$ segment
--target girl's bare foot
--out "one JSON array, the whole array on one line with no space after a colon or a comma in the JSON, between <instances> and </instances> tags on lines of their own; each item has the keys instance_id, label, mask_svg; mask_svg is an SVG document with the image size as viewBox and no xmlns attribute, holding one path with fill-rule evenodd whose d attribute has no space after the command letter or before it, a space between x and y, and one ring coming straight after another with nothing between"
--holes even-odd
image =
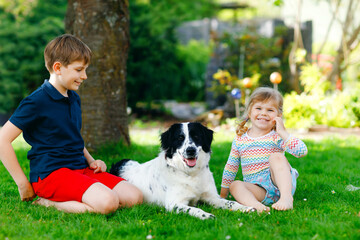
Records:
<instances>
[{"instance_id":1,"label":"girl's bare foot","mask_svg":"<svg viewBox=\"0 0 360 240\"><path fill-rule=\"evenodd\" d=\"M257 204L251 207L253 207L258 211L256 212L261 213L265 211L265 212L269 212L270 210L270 208L266 206L261 203L259 203Z\"/></svg>"},{"instance_id":2,"label":"girl's bare foot","mask_svg":"<svg viewBox=\"0 0 360 240\"><path fill-rule=\"evenodd\" d=\"M280 198L277 202L272 205L272 209L273 208L280 211L284 211L288 210L293 209L293 197L291 196L286 197L284 196L285 197L280 197Z\"/></svg>"}]
</instances>

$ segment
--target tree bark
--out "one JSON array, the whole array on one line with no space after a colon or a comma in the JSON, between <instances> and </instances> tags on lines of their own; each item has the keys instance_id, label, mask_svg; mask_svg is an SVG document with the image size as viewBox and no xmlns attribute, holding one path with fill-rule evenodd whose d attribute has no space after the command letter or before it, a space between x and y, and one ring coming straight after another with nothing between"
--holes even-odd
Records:
<instances>
[{"instance_id":1,"label":"tree bark","mask_svg":"<svg viewBox=\"0 0 360 240\"><path fill-rule=\"evenodd\" d=\"M356 12L358 11L359 3L358 1L350 0L347 8L345 21L342 23L342 37L341 42L337 50L337 54L335 58L331 72L327 76L327 80L331 82L334 86L338 78L341 78L341 73L346 69L347 69L350 64L349 59L350 54L356 49L359 44L360 40L360 23L357 23L354 17Z\"/></svg>"},{"instance_id":2,"label":"tree bark","mask_svg":"<svg viewBox=\"0 0 360 240\"><path fill-rule=\"evenodd\" d=\"M82 133L85 142L85 146L89 149L95 149L101 145L108 142L116 142L123 139L126 144L130 144L128 125L126 89L126 63L128 55L129 43L129 15L128 8L129 4L128 0L68 0L68 7L65 19L65 28L66 32L77 36L91 48L93 54L91 63L87 71L88 78L79 89L79 93L82 103L82 116L83 120Z\"/></svg>"},{"instance_id":3,"label":"tree bark","mask_svg":"<svg viewBox=\"0 0 360 240\"><path fill-rule=\"evenodd\" d=\"M302 0L297 0L297 11L296 20L294 26L294 41L291 49L289 55L289 66L291 75L290 78L290 84L292 89L298 93L300 93L301 92L299 80L299 74L298 65L296 61L296 52L298 48L304 48L302 39L301 30L301 20L300 20L302 5Z\"/></svg>"}]
</instances>

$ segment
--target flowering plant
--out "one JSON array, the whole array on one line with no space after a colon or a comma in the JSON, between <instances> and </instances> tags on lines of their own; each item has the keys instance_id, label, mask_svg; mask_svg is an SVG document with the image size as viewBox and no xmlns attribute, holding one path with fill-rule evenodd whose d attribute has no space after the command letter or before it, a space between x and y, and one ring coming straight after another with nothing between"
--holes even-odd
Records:
<instances>
[{"instance_id":1,"label":"flowering plant","mask_svg":"<svg viewBox=\"0 0 360 240\"><path fill-rule=\"evenodd\" d=\"M250 77L245 77L247 78L240 79L235 75L231 75L229 71L220 69L215 73L213 75L213 80L214 78L213 84L210 90L214 92L217 95L227 94L236 88L241 89L242 92L246 90L247 89L252 89L256 88L261 75L257 73ZM241 95L244 96L244 94Z\"/></svg>"}]
</instances>

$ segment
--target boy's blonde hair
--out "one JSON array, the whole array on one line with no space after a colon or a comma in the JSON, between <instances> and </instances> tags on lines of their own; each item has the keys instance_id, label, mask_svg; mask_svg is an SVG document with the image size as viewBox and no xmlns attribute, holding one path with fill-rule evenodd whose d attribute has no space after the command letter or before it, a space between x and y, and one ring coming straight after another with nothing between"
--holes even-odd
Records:
<instances>
[{"instance_id":1,"label":"boy's blonde hair","mask_svg":"<svg viewBox=\"0 0 360 240\"><path fill-rule=\"evenodd\" d=\"M90 63L91 57L91 53L92 55L90 48L86 44L76 37L70 34L66 34L59 36L49 42L45 48L44 52L45 66L51 74L53 71L52 67L54 63L58 61L66 67L70 64L76 61L83 61L86 65Z\"/></svg>"},{"instance_id":2,"label":"boy's blonde hair","mask_svg":"<svg viewBox=\"0 0 360 240\"><path fill-rule=\"evenodd\" d=\"M239 136L243 135L248 129L245 125L247 122L249 118L249 112L254 104L258 102L266 102L270 100L274 101L279 112L280 113L282 114L283 110L283 98L279 91L276 90L272 88L266 87L260 87L255 90L251 95L249 100L246 106L245 107L245 111L243 115L243 121L241 121L238 125L236 130L236 134Z\"/></svg>"}]
</instances>

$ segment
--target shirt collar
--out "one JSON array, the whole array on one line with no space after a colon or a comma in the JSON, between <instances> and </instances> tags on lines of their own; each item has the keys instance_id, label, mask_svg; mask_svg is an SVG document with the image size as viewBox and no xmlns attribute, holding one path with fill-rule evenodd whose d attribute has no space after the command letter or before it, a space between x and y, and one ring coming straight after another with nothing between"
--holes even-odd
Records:
<instances>
[{"instance_id":1,"label":"shirt collar","mask_svg":"<svg viewBox=\"0 0 360 240\"><path fill-rule=\"evenodd\" d=\"M67 99L71 100L72 98L72 91L69 90L68 93L68 98L64 96L50 83L48 79L46 79L43 84L42 87L52 99L57 100Z\"/></svg>"}]
</instances>

